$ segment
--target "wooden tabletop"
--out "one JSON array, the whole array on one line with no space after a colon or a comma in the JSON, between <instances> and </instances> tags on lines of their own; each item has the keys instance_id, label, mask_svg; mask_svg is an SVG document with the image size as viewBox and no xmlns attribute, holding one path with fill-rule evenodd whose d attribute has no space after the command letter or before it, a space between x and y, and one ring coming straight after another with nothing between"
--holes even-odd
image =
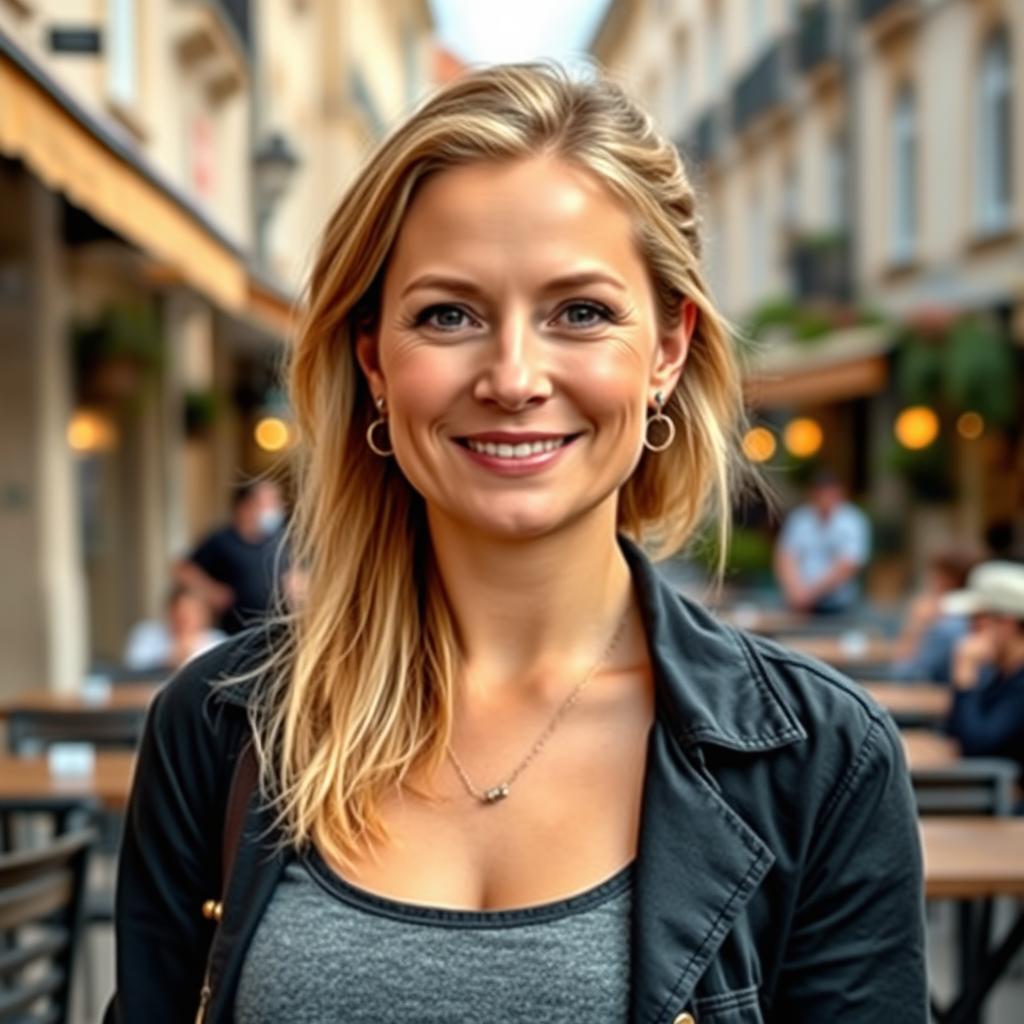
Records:
<instances>
[{"instance_id":1,"label":"wooden tabletop","mask_svg":"<svg viewBox=\"0 0 1024 1024\"><path fill-rule=\"evenodd\" d=\"M1001 895L1024 896L1024 819L1000 817L926 817L919 821L925 861L926 895L932 899L969 899Z\"/></svg>"},{"instance_id":2,"label":"wooden tabletop","mask_svg":"<svg viewBox=\"0 0 1024 1024\"><path fill-rule=\"evenodd\" d=\"M82 692L56 692L48 690L27 690L10 697L0 698L0 719L7 717L14 711L88 712L118 710L145 710L160 688L160 684L142 683L112 685L107 695L99 698Z\"/></svg>"},{"instance_id":3,"label":"wooden tabletop","mask_svg":"<svg viewBox=\"0 0 1024 1024\"><path fill-rule=\"evenodd\" d=\"M852 630L835 636L799 635L785 637L781 642L786 646L824 661L838 668L886 663L892 660L894 645L886 638Z\"/></svg>"},{"instance_id":4,"label":"wooden tabletop","mask_svg":"<svg viewBox=\"0 0 1024 1024\"><path fill-rule=\"evenodd\" d=\"M811 618L806 614L783 608L771 607L761 607L754 603L741 603L719 608L716 612L717 617L730 625L768 635L796 632L807 629Z\"/></svg>"},{"instance_id":5,"label":"wooden tabletop","mask_svg":"<svg viewBox=\"0 0 1024 1024\"><path fill-rule=\"evenodd\" d=\"M903 743L908 765L911 771L920 768L948 768L961 760L960 748L958 742L950 737L925 729L905 729L900 732Z\"/></svg>"},{"instance_id":6,"label":"wooden tabletop","mask_svg":"<svg viewBox=\"0 0 1024 1024\"><path fill-rule=\"evenodd\" d=\"M122 810L126 807L131 787L134 753L101 751L96 753L94 770L91 775L74 777L55 777L51 775L47 757L28 757L0 756L0 800L37 800L42 801L70 797L96 801L106 810Z\"/></svg>"},{"instance_id":7,"label":"wooden tabletop","mask_svg":"<svg viewBox=\"0 0 1024 1024\"><path fill-rule=\"evenodd\" d=\"M943 721L948 715L952 702L952 692L949 687L931 684L911 684L872 682L867 682L862 684L867 692L883 707L897 718L901 717L937 721Z\"/></svg>"}]
</instances>

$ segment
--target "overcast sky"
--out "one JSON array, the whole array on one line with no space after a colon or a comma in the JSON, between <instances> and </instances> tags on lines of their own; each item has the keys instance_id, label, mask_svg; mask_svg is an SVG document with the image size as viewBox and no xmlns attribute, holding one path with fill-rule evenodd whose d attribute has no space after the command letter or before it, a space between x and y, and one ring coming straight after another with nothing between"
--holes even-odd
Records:
<instances>
[{"instance_id":1,"label":"overcast sky","mask_svg":"<svg viewBox=\"0 0 1024 1024\"><path fill-rule=\"evenodd\" d=\"M516 61L549 57L571 64L584 53L610 0L430 0L440 42L457 56L468 62L493 62Z\"/></svg>"}]
</instances>

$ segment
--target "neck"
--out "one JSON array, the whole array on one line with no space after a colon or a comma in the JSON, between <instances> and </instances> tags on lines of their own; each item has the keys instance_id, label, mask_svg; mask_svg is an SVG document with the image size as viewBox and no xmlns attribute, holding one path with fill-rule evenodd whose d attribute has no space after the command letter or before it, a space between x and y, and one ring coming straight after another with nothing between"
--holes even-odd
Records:
<instances>
[{"instance_id":1,"label":"neck","mask_svg":"<svg viewBox=\"0 0 1024 1024\"><path fill-rule=\"evenodd\" d=\"M591 515L553 534L526 540L511 540L476 534L438 514L429 514L431 539L439 574L458 627L463 652L465 684L472 689L508 686L541 685L554 674L585 672L601 654L631 605L630 571L616 540L614 502ZM555 680L564 689L564 677Z\"/></svg>"}]
</instances>

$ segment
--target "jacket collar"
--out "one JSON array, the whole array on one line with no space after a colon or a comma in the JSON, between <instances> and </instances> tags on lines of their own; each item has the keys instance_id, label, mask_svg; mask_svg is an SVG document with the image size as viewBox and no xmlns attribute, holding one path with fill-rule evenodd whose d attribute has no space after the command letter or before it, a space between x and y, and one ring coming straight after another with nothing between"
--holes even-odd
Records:
<instances>
[{"instance_id":1,"label":"jacket collar","mask_svg":"<svg viewBox=\"0 0 1024 1024\"><path fill-rule=\"evenodd\" d=\"M803 728L777 692L759 662L736 631L714 618L706 609L679 594L632 541L620 535L619 542L631 570L636 597L646 626L654 679L657 716L665 719L679 742L688 747L700 742L750 752L770 750L806 738Z\"/></svg>"}]
</instances>

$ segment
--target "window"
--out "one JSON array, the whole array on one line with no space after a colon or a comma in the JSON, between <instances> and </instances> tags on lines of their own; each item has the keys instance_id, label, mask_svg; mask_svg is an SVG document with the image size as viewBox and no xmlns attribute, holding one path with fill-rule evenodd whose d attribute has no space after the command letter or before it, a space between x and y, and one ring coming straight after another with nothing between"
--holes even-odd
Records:
<instances>
[{"instance_id":1,"label":"window","mask_svg":"<svg viewBox=\"0 0 1024 1024\"><path fill-rule=\"evenodd\" d=\"M767 30L766 21L766 7L765 0L747 0L748 47L748 51L751 56L756 56L766 35Z\"/></svg>"},{"instance_id":2,"label":"window","mask_svg":"<svg viewBox=\"0 0 1024 1024\"><path fill-rule=\"evenodd\" d=\"M897 94L892 114L890 138L891 169L890 192L890 254L897 263L908 260L913 254L917 232L917 165L918 153L915 97L911 87L905 84Z\"/></svg>"},{"instance_id":3,"label":"window","mask_svg":"<svg viewBox=\"0 0 1024 1024\"><path fill-rule=\"evenodd\" d=\"M706 85L707 97L710 101L716 98L722 82L724 69L723 65L724 55L721 17L717 11L710 16L708 23L708 42L706 58Z\"/></svg>"},{"instance_id":4,"label":"window","mask_svg":"<svg viewBox=\"0 0 1024 1024\"><path fill-rule=\"evenodd\" d=\"M116 102L127 105L133 105L137 98L137 66L136 7L135 0L108 0L107 38L106 43L107 65L107 86L109 94Z\"/></svg>"},{"instance_id":5,"label":"window","mask_svg":"<svg viewBox=\"0 0 1024 1024\"><path fill-rule=\"evenodd\" d=\"M673 49L673 66L672 114L676 127L681 130L685 125L689 107L689 73L687 37L684 32L680 31L675 34Z\"/></svg>"},{"instance_id":6,"label":"window","mask_svg":"<svg viewBox=\"0 0 1024 1024\"><path fill-rule=\"evenodd\" d=\"M767 277L768 263L768 248L765 209L763 200L759 192L755 192L751 198L749 213L750 246L749 250L750 256L749 279L750 292L749 299L755 303L763 294Z\"/></svg>"},{"instance_id":7,"label":"window","mask_svg":"<svg viewBox=\"0 0 1024 1024\"><path fill-rule=\"evenodd\" d=\"M1012 197L1011 153L1013 148L1011 98L1012 94L1011 67L1008 33L1004 28L996 31L988 39L983 49L977 81L975 129L976 174L975 207L977 226L986 231L1000 230L1009 222Z\"/></svg>"},{"instance_id":8,"label":"window","mask_svg":"<svg viewBox=\"0 0 1024 1024\"><path fill-rule=\"evenodd\" d=\"M795 161L790 160L786 165L783 173L782 192L782 225L790 233L798 232L800 221L800 183L798 167Z\"/></svg>"},{"instance_id":9,"label":"window","mask_svg":"<svg viewBox=\"0 0 1024 1024\"><path fill-rule=\"evenodd\" d=\"M842 135L837 133L830 138L826 152L825 175L826 221L830 228L841 229L847 225L846 166L846 154Z\"/></svg>"}]
</instances>

